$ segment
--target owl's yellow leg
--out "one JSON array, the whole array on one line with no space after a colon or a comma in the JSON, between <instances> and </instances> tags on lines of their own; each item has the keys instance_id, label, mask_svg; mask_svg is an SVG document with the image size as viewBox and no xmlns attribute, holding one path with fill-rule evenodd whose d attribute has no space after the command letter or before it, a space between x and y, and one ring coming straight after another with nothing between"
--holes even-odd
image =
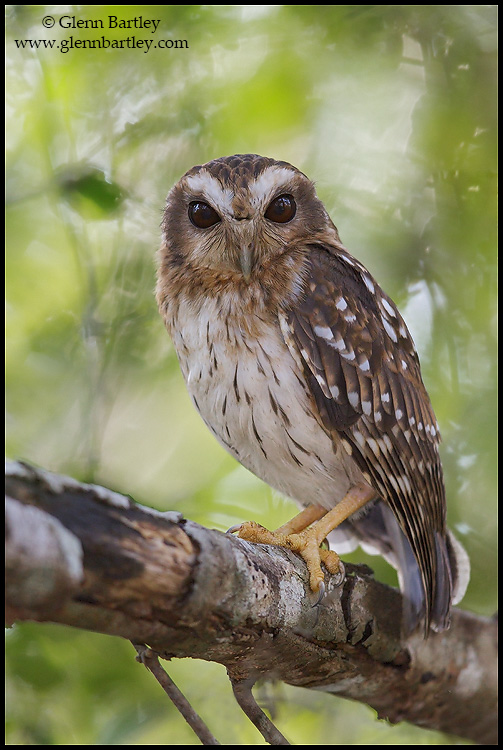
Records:
<instances>
[{"instance_id":1,"label":"owl's yellow leg","mask_svg":"<svg viewBox=\"0 0 503 750\"><path fill-rule=\"evenodd\" d=\"M313 591L318 591L324 580L324 576L321 566L322 561L331 574L338 573L341 565L339 557L335 552L319 548L331 531L375 497L375 491L367 484L358 484L351 488L341 501L327 513L321 506L315 505L309 506L285 525L272 532L254 522L245 522L231 530L238 532L239 537L248 541L284 547L297 553L305 560L310 576L310 586Z\"/></svg>"},{"instance_id":2,"label":"owl's yellow leg","mask_svg":"<svg viewBox=\"0 0 503 750\"><path fill-rule=\"evenodd\" d=\"M312 504L307 507L282 526L275 530L274 534L281 534L288 535L299 532L304 530L314 522L317 521L327 514L327 509L319 505Z\"/></svg>"}]
</instances>

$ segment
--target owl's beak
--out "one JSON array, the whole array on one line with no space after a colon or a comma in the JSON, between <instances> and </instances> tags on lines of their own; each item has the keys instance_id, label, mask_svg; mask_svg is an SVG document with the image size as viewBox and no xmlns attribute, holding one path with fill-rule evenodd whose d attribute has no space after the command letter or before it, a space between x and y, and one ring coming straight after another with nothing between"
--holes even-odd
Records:
<instances>
[{"instance_id":1,"label":"owl's beak","mask_svg":"<svg viewBox=\"0 0 503 750\"><path fill-rule=\"evenodd\" d=\"M252 268L253 266L253 256L252 245L248 244L241 247L239 251L239 263L245 282L248 283L250 282Z\"/></svg>"}]
</instances>

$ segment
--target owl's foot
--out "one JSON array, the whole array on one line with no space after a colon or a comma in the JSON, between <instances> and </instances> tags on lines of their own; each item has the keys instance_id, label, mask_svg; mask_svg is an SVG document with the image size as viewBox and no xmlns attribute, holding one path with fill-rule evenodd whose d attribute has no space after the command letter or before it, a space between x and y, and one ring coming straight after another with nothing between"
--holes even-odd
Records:
<instances>
[{"instance_id":1,"label":"owl's foot","mask_svg":"<svg viewBox=\"0 0 503 750\"><path fill-rule=\"evenodd\" d=\"M319 538L316 532L316 525L299 533L282 533L280 529L276 531L270 531L256 522L248 521L231 528L230 532L237 532L239 538L256 543L273 545L292 550L301 556L307 565L310 577L310 586L313 591L323 593L320 589L324 581L324 574L321 568L322 562L330 574L334 575L340 573L342 564L336 552L319 547L326 537ZM327 514L324 508L322 513Z\"/></svg>"},{"instance_id":2,"label":"owl's foot","mask_svg":"<svg viewBox=\"0 0 503 750\"><path fill-rule=\"evenodd\" d=\"M305 560L310 576L310 586L313 591L323 593L324 587L324 574L321 568L321 562L331 575L344 574L344 568L337 553L320 547L330 532L355 512L375 497L375 491L367 485L360 484L354 486L335 507L329 511L317 505L309 506L285 525L272 532L254 522L245 522L233 527L229 531L238 533L239 537L248 541L284 547L297 553Z\"/></svg>"}]
</instances>

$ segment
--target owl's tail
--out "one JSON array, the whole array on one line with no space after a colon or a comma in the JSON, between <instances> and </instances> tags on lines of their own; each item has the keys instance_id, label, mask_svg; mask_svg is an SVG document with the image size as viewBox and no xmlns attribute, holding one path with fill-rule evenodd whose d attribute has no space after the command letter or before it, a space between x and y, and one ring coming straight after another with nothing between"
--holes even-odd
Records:
<instances>
[{"instance_id":1,"label":"owl's tail","mask_svg":"<svg viewBox=\"0 0 503 750\"><path fill-rule=\"evenodd\" d=\"M400 528L392 511L382 502L377 502L369 508L368 512L358 518L348 520L330 535L330 540L338 554L347 553L359 545L369 554L379 554L397 570L399 583L403 598L403 628L406 635L425 623L425 637L430 626L434 631L442 631L449 627L451 605L456 604L463 598L468 584L470 573L470 565L468 555L462 546L449 530L445 539L438 533L435 539L437 561L436 570L435 595L429 611L429 622L424 622L427 615L427 596L419 567L410 544Z\"/></svg>"}]
</instances>

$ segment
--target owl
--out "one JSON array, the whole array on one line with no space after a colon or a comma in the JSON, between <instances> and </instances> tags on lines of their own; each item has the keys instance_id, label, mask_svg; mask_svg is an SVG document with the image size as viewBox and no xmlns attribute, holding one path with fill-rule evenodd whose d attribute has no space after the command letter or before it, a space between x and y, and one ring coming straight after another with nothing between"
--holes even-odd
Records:
<instances>
[{"instance_id":1,"label":"owl","mask_svg":"<svg viewBox=\"0 0 503 750\"><path fill-rule=\"evenodd\" d=\"M162 225L163 240L158 259L157 302L176 351L191 399L212 433L230 454L267 484L296 501L302 512L278 530L271 532L251 520L235 528L242 539L283 546L300 554L307 563L311 590L324 593L324 567L332 574L344 572L337 550L346 552L358 546L381 555L396 568L403 597L403 629L406 634L421 628L424 635L449 627L451 605L462 598L469 576L468 556L446 526L446 499L439 450L439 428L421 376L417 351L400 312L365 267L346 250L310 179L291 164L252 154L219 158L189 170L169 192ZM329 534L335 550L319 547Z\"/></svg>"}]
</instances>

